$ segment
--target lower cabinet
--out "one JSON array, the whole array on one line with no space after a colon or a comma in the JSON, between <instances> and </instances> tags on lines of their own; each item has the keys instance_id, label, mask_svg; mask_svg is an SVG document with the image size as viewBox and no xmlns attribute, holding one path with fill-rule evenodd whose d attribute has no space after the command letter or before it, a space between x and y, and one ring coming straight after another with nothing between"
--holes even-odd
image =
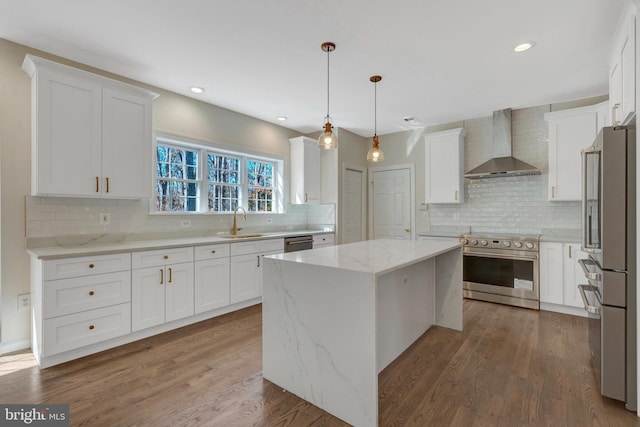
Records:
<instances>
[{"instance_id":1,"label":"lower cabinet","mask_svg":"<svg viewBox=\"0 0 640 427\"><path fill-rule=\"evenodd\" d=\"M583 303L577 285L585 282L584 275L578 261L587 258L587 254L581 251L580 244L574 243L540 242L540 303L548 303L583 309Z\"/></svg>"},{"instance_id":2,"label":"lower cabinet","mask_svg":"<svg viewBox=\"0 0 640 427\"><path fill-rule=\"evenodd\" d=\"M132 291L131 295L132 311L132 331L137 331L194 315L194 276L193 247L132 253ZM186 262L168 264L162 263L173 259L180 260L189 260ZM149 264L153 266L144 267Z\"/></svg>"},{"instance_id":3,"label":"lower cabinet","mask_svg":"<svg viewBox=\"0 0 640 427\"><path fill-rule=\"evenodd\" d=\"M313 248L317 248L330 246L334 246L334 233L322 233L324 234L319 234L313 235Z\"/></svg>"},{"instance_id":4,"label":"lower cabinet","mask_svg":"<svg viewBox=\"0 0 640 427\"><path fill-rule=\"evenodd\" d=\"M219 245L211 245L195 247L195 314L201 313L211 310L226 306L230 304L230 275L229 244L223 244Z\"/></svg>"},{"instance_id":5,"label":"lower cabinet","mask_svg":"<svg viewBox=\"0 0 640 427\"><path fill-rule=\"evenodd\" d=\"M284 239L272 239L270 240L264 240L231 244L230 271L230 302L233 304L262 296L262 257L266 255L276 254L284 252Z\"/></svg>"}]
</instances>

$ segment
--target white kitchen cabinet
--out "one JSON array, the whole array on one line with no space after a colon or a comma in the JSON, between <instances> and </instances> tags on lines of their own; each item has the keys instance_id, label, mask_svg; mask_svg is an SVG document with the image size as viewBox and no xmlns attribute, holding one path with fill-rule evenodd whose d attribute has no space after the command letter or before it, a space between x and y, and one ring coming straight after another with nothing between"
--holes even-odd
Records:
<instances>
[{"instance_id":1,"label":"white kitchen cabinet","mask_svg":"<svg viewBox=\"0 0 640 427\"><path fill-rule=\"evenodd\" d=\"M232 304L260 297L262 293L262 256L280 253L284 252L284 239L272 239L247 242L235 243L231 243L230 271L230 301Z\"/></svg>"},{"instance_id":2,"label":"white kitchen cabinet","mask_svg":"<svg viewBox=\"0 0 640 427\"><path fill-rule=\"evenodd\" d=\"M291 204L303 204L307 203L314 204L320 203L321 197L321 154L316 141L310 138L304 137L298 137L290 139L290 168Z\"/></svg>"},{"instance_id":3,"label":"white kitchen cabinet","mask_svg":"<svg viewBox=\"0 0 640 427\"><path fill-rule=\"evenodd\" d=\"M464 203L464 183L463 179L464 159L464 140L466 133L464 127L445 131L431 133L424 135L425 141L425 203Z\"/></svg>"},{"instance_id":4,"label":"white kitchen cabinet","mask_svg":"<svg viewBox=\"0 0 640 427\"><path fill-rule=\"evenodd\" d=\"M317 234L313 235L313 248L317 248L330 246L334 246L334 233L325 233L321 234Z\"/></svg>"},{"instance_id":5,"label":"white kitchen cabinet","mask_svg":"<svg viewBox=\"0 0 640 427\"><path fill-rule=\"evenodd\" d=\"M150 198L150 181L152 136L151 131L151 102L156 95L148 91L107 78L30 55L26 55L22 69L32 77L32 195L66 196L96 198Z\"/></svg>"},{"instance_id":6,"label":"white kitchen cabinet","mask_svg":"<svg viewBox=\"0 0 640 427\"><path fill-rule=\"evenodd\" d=\"M31 272L32 277L31 288L33 321L32 350L38 361L66 351L70 351L131 333L131 298L130 253L99 255L48 260L33 260Z\"/></svg>"},{"instance_id":7,"label":"white kitchen cabinet","mask_svg":"<svg viewBox=\"0 0 640 427\"><path fill-rule=\"evenodd\" d=\"M540 303L548 303L582 309L584 306L577 285L585 282L584 274L578 262L581 259L585 259L588 255L581 250L580 244L576 243L540 242ZM585 315L581 311L577 311L578 314Z\"/></svg>"},{"instance_id":8,"label":"white kitchen cabinet","mask_svg":"<svg viewBox=\"0 0 640 427\"><path fill-rule=\"evenodd\" d=\"M636 67L635 48L635 10L631 10L628 4L623 11L613 44L610 50L609 89L609 101L612 121L613 125L625 125L631 122L635 115L635 71Z\"/></svg>"},{"instance_id":9,"label":"white kitchen cabinet","mask_svg":"<svg viewBox=\"0 0 640 427\"><path fill-rule=\"evenodd\" d=\"M555 242L540 242L539 276L540 288L540 302L559 304L563 304L564 293L563 288L563 282L564 278L563 271L563 244Z\"/></svg>"},{"instance_id":10,"label":"white kitchen cabinet","mask_svg":"<svg viewBox=\"0 0 640 427\"><path fill-rule=\"evenodd\" d=\"M200 246L195 248L195 303L195 314L202 313L211 310L229 305L230 301L230 257L229 259L230 248L230 244L217 244L215 245Z\"/></svg>"},{"instance_id":11,"label":"white kitchen cabinet","mask_svg":"<svg viewBox=\"0 0 640 427\"><path fill-rule=\"evenodd\" d=\"M582 175L581 150L591 145L603 125L608 125L608 105L606 101L599 104L583 107L546 113L544 117L548 123L549 135L549 160L548 197L549 201L581 201L581 179Z\"/></svg>"},{"instance_id":12,"label":"white kitchen cabinet","mask_svg":"<svg viewBox=\"0 0 640 427\"><path fill-rule=\"evenodd\" d=\"M581 308L584 308L584 304L578 289L578 285L587 283L583 270L578 261L581 259L588 259L588 254L582 251L580 243L563 243L563 250L564 284L564 291L563 300L565 305Z\"/></svg>"},{"instance_id":13,"label":"white kitchen cabinet","mask_svg":"<svg viewBox=\"0 0 640 427\"><path fill-rule=\"evenodd\" d=\"M137 331L194 315L194 276L193 247L137 252L132 253L132 292L131 296L132 312L132 330Z\"/></svg>"}]
</instances>

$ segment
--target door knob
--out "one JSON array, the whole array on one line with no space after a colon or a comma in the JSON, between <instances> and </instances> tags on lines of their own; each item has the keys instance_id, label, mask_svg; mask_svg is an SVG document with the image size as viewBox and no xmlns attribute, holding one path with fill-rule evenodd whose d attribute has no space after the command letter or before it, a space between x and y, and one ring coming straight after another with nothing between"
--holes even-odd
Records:
<instances>
[{"instance_id":1,"label":"door knob","mask_svg":"<svg viewBox=\"0 0 640 427\"><path fill-rule=\"evenodd\" d=\"M404 228L405 232L409 232L412 230L409 228L405 228L405 230Z\"/></svg>"}]
</instances>

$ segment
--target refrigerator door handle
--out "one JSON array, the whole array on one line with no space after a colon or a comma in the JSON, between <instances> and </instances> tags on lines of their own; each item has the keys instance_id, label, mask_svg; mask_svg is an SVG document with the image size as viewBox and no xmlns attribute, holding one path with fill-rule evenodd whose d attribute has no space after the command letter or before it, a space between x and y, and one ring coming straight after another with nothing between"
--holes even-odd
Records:
<instances>
[{"instance_id":1,"label":"refrigerator door handle","mask_svg":"<svg viewBox=\"0 0 640 427\"><path fill-rule=\"evenodd\" d=\"M592 314L601 315L602 308L600 306L596 306L590 305L586 296L586 291L590 291L594 293L597 299L598 299L597 287L590 285L582 284L577 286L583 301L584 307L587 312Z\"/></svg>"},{"instance_id":2,"label":"refrigerator door handle","mask_svg":"<svg viewBox=\"0 0 640 427\"><path fill-rule=\"evenodd\" d=\"M577 261L580 265L584 273L586 278L591 280L600 281L602 280L602 275L601 273L593 272L587 267L587 265L592 266L596 266L597 269L597 264L593 261L589 259L581 259Z\"/></svg>"}]
</instances>

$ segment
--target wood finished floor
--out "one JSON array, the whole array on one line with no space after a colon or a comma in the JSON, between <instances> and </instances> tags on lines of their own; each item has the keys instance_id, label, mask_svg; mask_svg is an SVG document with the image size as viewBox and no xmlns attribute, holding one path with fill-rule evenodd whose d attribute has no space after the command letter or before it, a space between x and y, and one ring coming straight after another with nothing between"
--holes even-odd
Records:
<instances>
[{"instance_id":1,"label":"wood finished floor","mask_svg":"<svg viewBox=\"0 0 640 427\"><path fill-rule=\"evenodd\" d=\"M589 358L586 319L544 311L540 312L465 299L463 333L434 326L379 375L380 426L640 426L640 420L621 403L600 397ZM29 357L17 355L0 357L0 403L70 403L71 426L343 426L343 422L263 379L261 373L261 305L246 309L44 370L29 365Z\"/></svg>"}]
</instances>

